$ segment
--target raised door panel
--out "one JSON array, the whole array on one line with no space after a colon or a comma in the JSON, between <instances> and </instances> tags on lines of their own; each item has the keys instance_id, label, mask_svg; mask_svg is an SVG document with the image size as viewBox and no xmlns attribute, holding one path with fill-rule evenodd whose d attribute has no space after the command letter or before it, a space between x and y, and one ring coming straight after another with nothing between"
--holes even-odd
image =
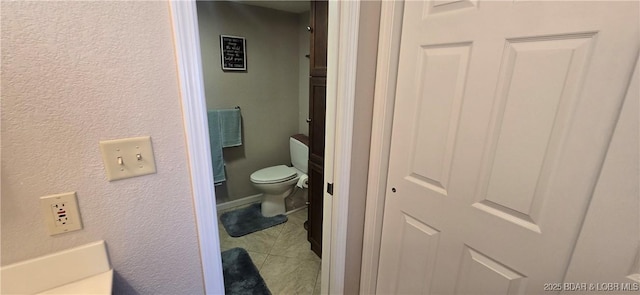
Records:
<instances>
[{"instance_id":1,"label":"raised door panel","mask_svg":"<svg viewBox=\"0 0 640 295\"><path fill-rule=\"evenodd\" d=\"M422 46L418 53L416 63L419 69L419 73L416 78L417 89L415 93L420 99L415 100L410 109L414 112L413 133L407 146L407 160L410 164L406 179L426 188L437 192L443 195L447 195L447 189L452 159L452 155L461 107L470 51L470 44L455 44L451 45Z\"/></svg>"},{"instance_id":2,"label":"raised door panel","mask_svg":"<svg viewBox=\"0 0 640 295\"><path fill-rule=\"evenodd\" d=\"M456 286L456 294L461 294L480 295L485 294L489 295L496 294L523 294L526 281L526 277L518 272L491 258L465 245Z\"/></svg>"},{"instance_id":3,"label":"raised door panel","mask_svg":"<svg viewBox=\"0 0 640 295\"><path fill-rule=\"evenodd\" d=\"M436 255L439 245L440 232L436 229L407 214L402 214L401 221L400 238L397 243L399 256L397 270L395 271L397 284L393 288L395 294L424 294L428 292L428 287L433 276ZM421 253L416 256L415 253Z\"/></svg>"},{"instance_id":4,"label":"raised door panel","mask_svg":"<svg viewBox=\"0 0 640 295\"><path fill-rule=\"evenodd\" d=\"M322 76L326 77L327 67L327 49L328 27L328 0L318 0L316 1L311 1L310 22L311 31L310 58L310 76Z\"/></svg>"},{"instance_id":5,"label":"raised door panel","mask_svg":"<svg viewBox=\"0 0 640 295\"><path fill-rule=\"evenodd\" d=\"M561 151L565 149L563 138L568 131L572 121L572 109L576 104L591 47L594 40L594 33L582 33L534 38L511 39L506 41L502 64L501 75L498 81L496 102L494 108L484 167L475 207L537 232L541 231L539 222L545 208L544 199L549 193L549 187L553 171L557 170Z\"/></svg>"},{"instance_id":6,"label":"raised door panel","mask_svg":"<svg viewBox=\"0 0 640 295\"><path fill-rule=\"evenodd\" d=\"M311 245L311 250L320 257L322 253L322 240L323 190L324 183L323 178L323 166L310 161L308 170L309 180L309 192L308 199L309 197L308 218L309 223L308 234L308 240Z\"/></svg>"},{"instance_id":7,"label":"raised door panel","mask_svg":"<svg viewBox=\"0 0 640 295\"><path fill-rule=\"evenodd\" d=\"M322 77L310 77L310 101L309 106L310 108L309 113L311 121L309 127L310 142L309 153L309 158L312 162L323 165L324 161L325 137L326 96L326 78Z\"/></svg>"}]
</instances>

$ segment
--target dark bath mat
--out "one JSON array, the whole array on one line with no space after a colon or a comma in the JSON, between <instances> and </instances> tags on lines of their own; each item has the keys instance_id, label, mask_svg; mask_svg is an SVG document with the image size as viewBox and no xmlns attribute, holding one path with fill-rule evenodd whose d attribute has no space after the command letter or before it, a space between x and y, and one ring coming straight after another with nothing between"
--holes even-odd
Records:
<instances>
[{"instance_id":1,"label":"dark bath mat","mask_svg":"<svg viewBox=\"0 0 640 295\"><path fill-rule=\"evenodd\" d=\"M222 261L225 294L234 295L238 295L245 294L249 295L258 294L271 294L259 272L244 248L234 248L221 253Z\"/></svg>"},{"instance_id":2,"label":"dark bath mat","mask_svg":"<svg viewBox=\"0 0 640 295\"><path fill-rule=\"evenodd\" d=\"M287 216L282 214L271 217L264 217L261 213L261 203L256 203L247 207L224 213L220 217L224 227L228 234L233 237L239 237L277 225L285 222L288 220Z\"/></svg>"}]
</instances>

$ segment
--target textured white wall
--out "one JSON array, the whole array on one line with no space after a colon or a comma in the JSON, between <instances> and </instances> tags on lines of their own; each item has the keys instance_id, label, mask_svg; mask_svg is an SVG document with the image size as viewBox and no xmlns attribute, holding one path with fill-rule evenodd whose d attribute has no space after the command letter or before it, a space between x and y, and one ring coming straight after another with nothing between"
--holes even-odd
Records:
<instances>
[{"instance_id":1,"label":"textured white wall","mask_svg":"<svg viewBox=\"0 0 640 295\"><path fill-rule=\"evenodd\" d=\"M164 2L3 2L1 13L1 146L2 150L1 193L1 241L3 265L101 239L106 240L112 266L117 271L114 293L193 294L204 293L189 179L168 4ZM98 144L100 140L151 135L158 174L111 182L106 180ZM51 237L47 234L39 209L39 196L77 190L84 230Z\"/></svg>"}]
</instances>

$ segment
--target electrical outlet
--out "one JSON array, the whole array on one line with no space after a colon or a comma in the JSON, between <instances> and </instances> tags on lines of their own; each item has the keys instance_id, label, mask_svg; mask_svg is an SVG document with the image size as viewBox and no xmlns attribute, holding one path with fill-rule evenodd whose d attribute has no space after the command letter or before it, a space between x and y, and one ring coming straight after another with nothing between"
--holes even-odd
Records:
<instances>
[{"instance_id":1,"label":"electrical outlet","mask_svg":"<svg viewBox=\"0 0 640 295\"><path fill-rule=\"evenodd\" d=\"M69 212L67 212L67 206L65 202L60 202L62 203L52 203L51 206L52 211L55 221L55 226L58 227L64 226L68 224L70 224L69 216Z\"/></svg>"},{"instance_id":2,"label":"electrical outlet","mask_svg":"<svg viewBox=\"0 0 640 295\"><path fill-rule=\"evenodd\" d=\"M54 235L58 234L82 229L81 220L77 204L76 193L74 192L70 192L68 193L64 193L40 197L41 209L43 215L44 221L47 226L50 235Z\"/></svg>"}]
</instances>

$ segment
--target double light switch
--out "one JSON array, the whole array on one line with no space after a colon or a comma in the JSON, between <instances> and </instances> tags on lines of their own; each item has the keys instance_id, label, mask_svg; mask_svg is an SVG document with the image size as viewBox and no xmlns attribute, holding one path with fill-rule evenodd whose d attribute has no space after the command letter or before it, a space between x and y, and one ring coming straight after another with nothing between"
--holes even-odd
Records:
<instances>
[{"instance_id":1,"label":"double light switch","mask_svg":"<svg viewBox=\"0 0 640 295\"><path fill-rule=\"evenodd\" d=\"M110 181L156 173L156 168L151 143L151 139L148 135L143 137L129 138L104 141L100 141L100 147L105 167L107 177Z\"/></svg>"}]
</instances>

